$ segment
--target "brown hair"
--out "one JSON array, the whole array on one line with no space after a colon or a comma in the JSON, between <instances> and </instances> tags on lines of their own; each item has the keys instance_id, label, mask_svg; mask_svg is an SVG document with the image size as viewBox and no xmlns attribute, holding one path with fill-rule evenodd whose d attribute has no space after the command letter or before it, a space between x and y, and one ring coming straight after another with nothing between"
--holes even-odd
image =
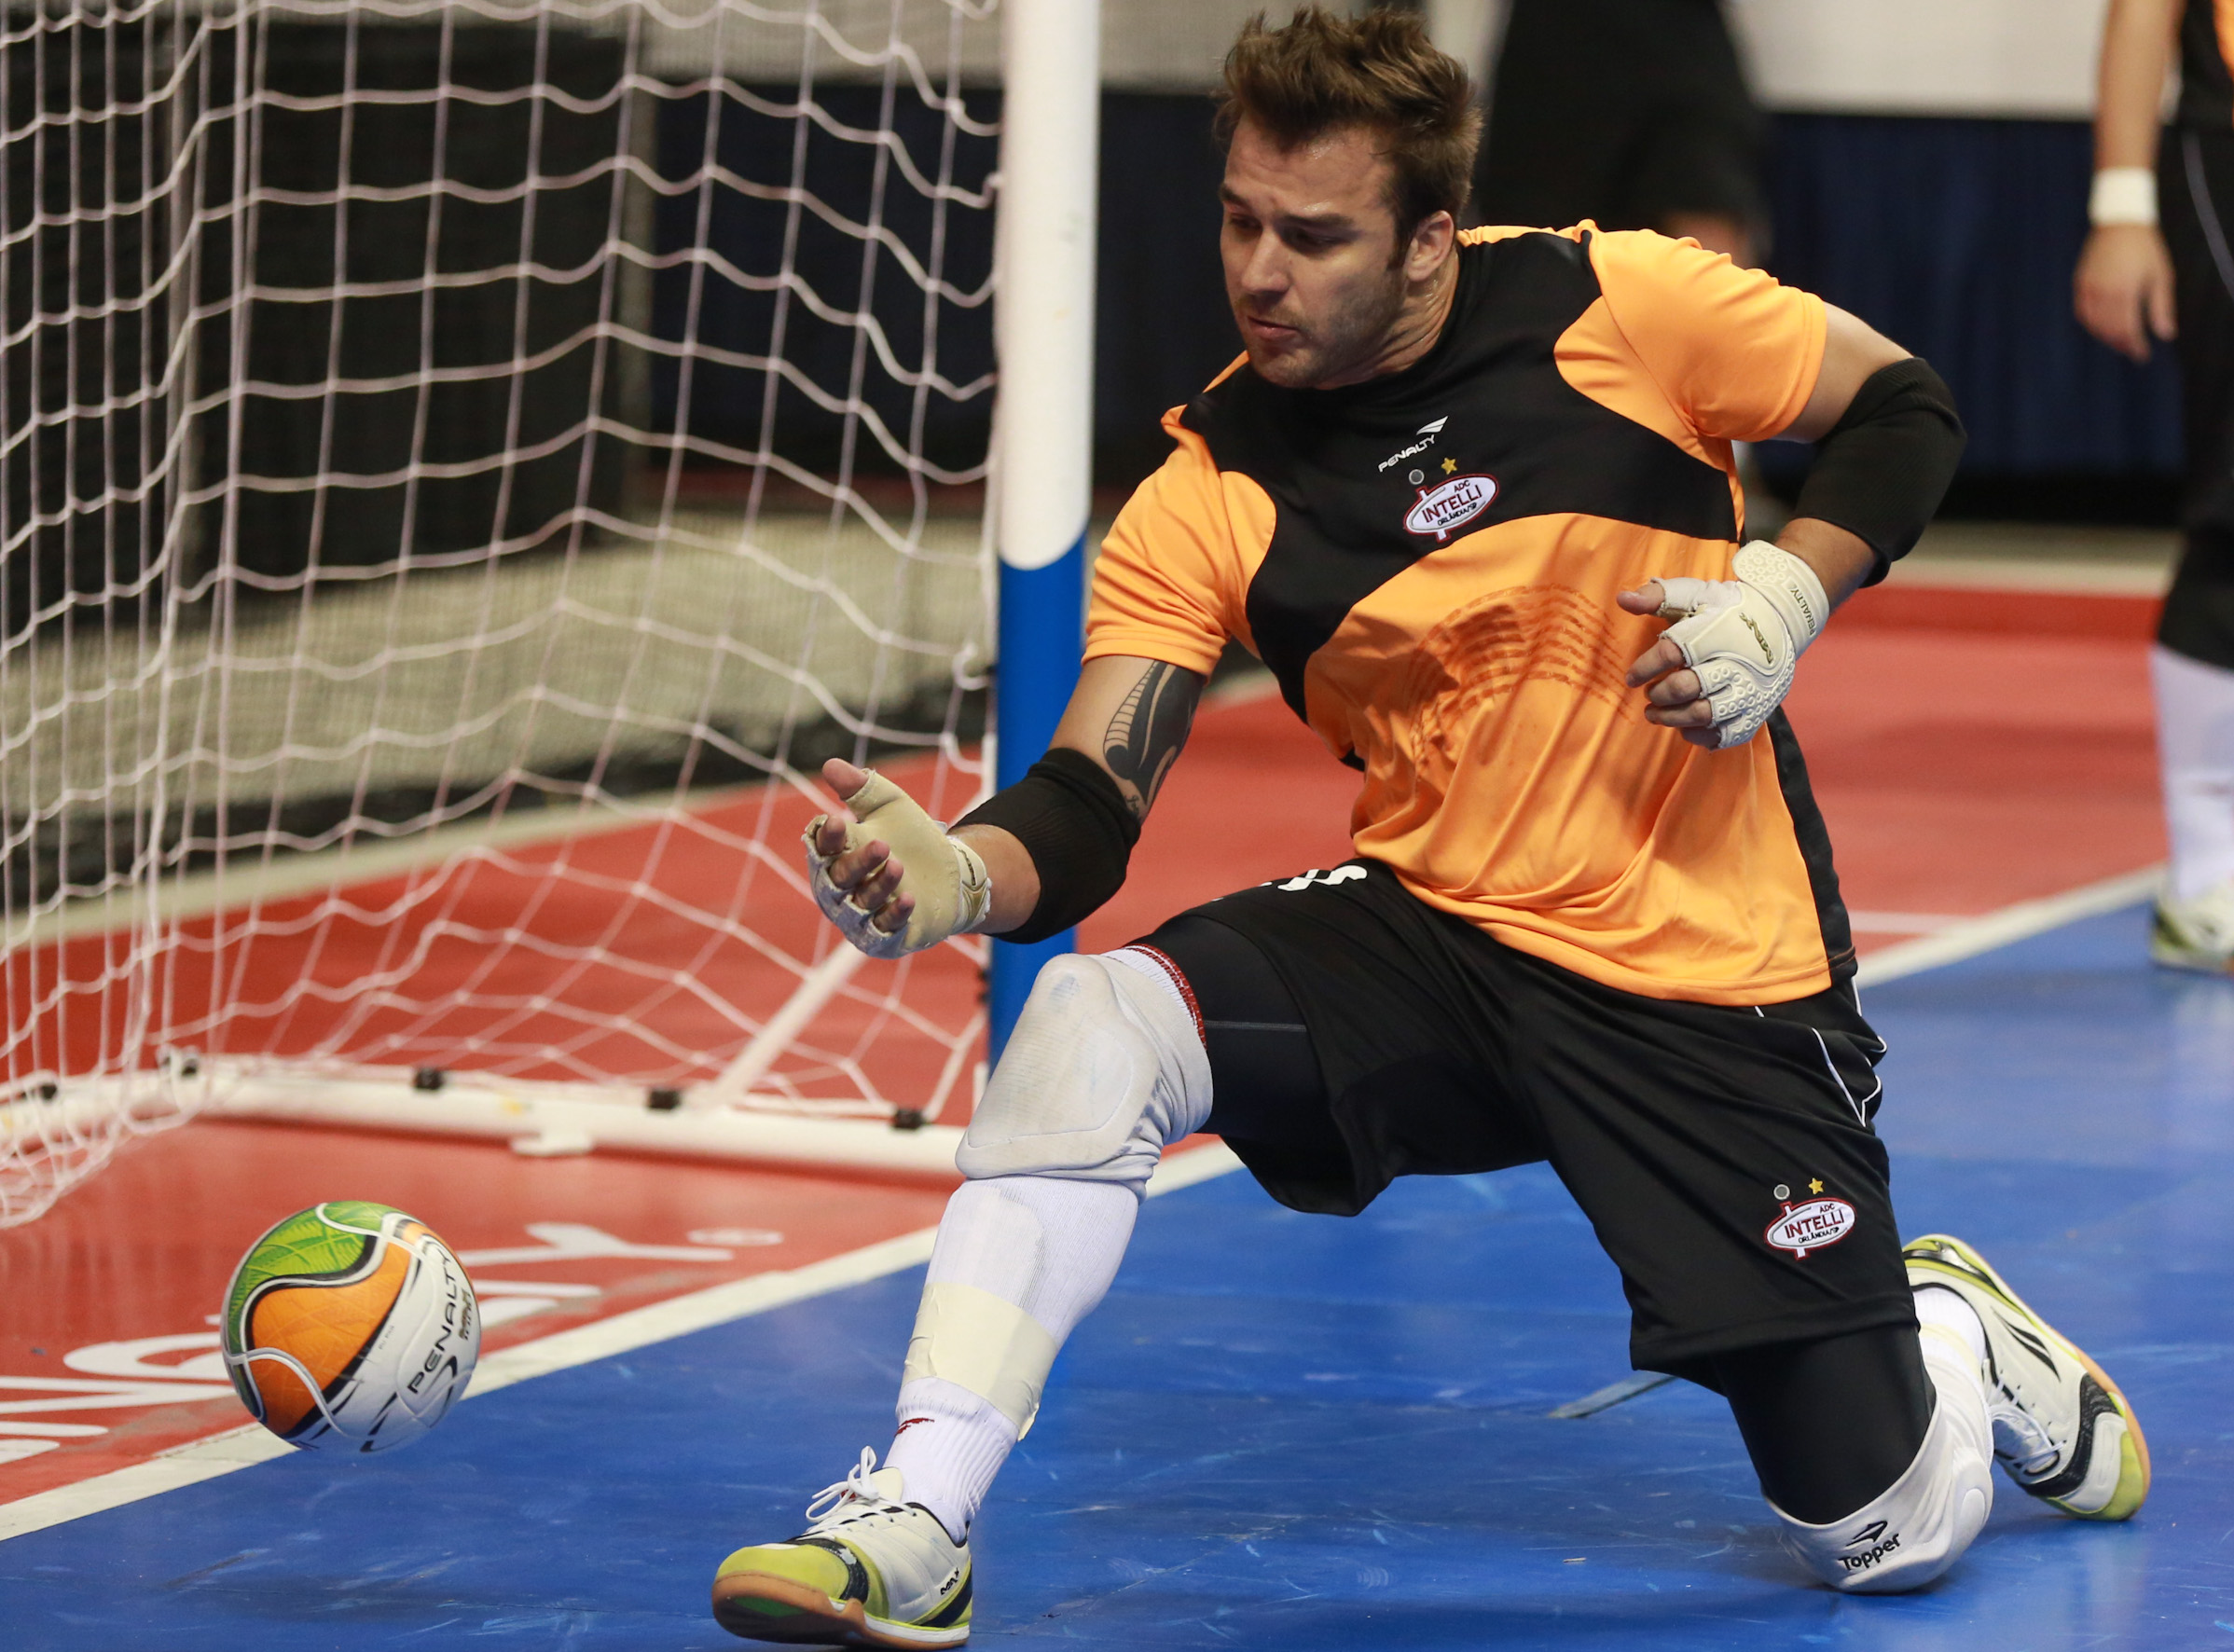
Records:
<instances>
[{"instance_id":1,"label":"brown hair","mask_svg":"<svg viewBox=\"0 0 2234 1652\"><path fill-rule=\"evenodd\" d=\"M1459 217L1468 200L1481 123L1467 73L1457 61L1436 48L1415 12L1383 7L1356 18L1336 15L1315 4L1300 8L1285 27L1270 29L1262 11L1246 23L1226 58L1215 131L1226 145L1245 117L1285 149L1345 127L1364 126L1384 134L1394 174L1391 206L1396 218L1398 258L1421 223L1440 210Z\"/></svg>"}]
</instances>

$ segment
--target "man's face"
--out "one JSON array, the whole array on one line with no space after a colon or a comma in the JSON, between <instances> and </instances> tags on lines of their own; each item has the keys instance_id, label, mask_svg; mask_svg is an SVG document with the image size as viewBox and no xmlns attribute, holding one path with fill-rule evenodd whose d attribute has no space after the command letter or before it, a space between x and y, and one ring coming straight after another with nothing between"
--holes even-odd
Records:
<instances>
[{"instance_id":1,"label":"man's face","mask_svg":"<svg viewBox=\"0 0 2234 1652\"><path fill-rule=\"evenodd\" d=\"M1252 366L1264 379L1288 388L1325 387L1368 377L1399 320L1407 295L1407 270L1396 256L1391 163L1375 153L1374 134L1362 128L1341 128L1291 149L1281 148L1245 119L1232 138L1220 195L1224 209L1221 251L1227 292Z\"/></svg>"}]
</instances>

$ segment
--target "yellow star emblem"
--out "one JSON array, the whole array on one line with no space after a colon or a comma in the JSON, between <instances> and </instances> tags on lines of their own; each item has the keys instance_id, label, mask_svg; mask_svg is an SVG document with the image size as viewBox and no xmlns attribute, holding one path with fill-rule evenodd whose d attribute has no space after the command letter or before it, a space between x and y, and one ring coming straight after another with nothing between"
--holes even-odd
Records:
<instances>
[{"instance_id":1,"label":"yellow star emblem","mask_svg":"<svg viewBox=\"0 0 2234 1652\"><path fill-rule=\"evenodd\" d=\"M1442 470L1446 475L1455 472L1456 468L1456 461L1452 458L1445 458L1441 462Z\"/></svg>"},{"instance_id":2,"label":"yellow star emblem","mask_svg":"<svg viewBox=\"0 0 2234 1652\"><path fill-rule=\"evenodd\" d=\"M1812 1194L1821 1194L1824 1190L1824 1183L1819 1179L1810 1179L1809 1188Z\"/></svg>"}]
</instances>

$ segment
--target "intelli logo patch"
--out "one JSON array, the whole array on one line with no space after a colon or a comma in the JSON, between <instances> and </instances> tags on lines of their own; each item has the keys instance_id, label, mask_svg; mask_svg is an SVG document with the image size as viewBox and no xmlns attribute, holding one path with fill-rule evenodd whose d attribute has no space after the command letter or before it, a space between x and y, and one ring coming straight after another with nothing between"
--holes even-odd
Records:
<instances>
[{"instance_id":1,"label":"intelli logo patch","mask_svg":"<svg viewBox=\"0 0 2234 1652\"><path fill-rule=\"evenodd\" d=\"M1786 1204L1781 1216L1768 1227L1764 1235L1769 1246L1792 1251L1796 1259L1806 1257L1809 1252L1839 1242L1852 1231L1857 1219L1854 1206L1841 1199L1815 1198L1796 1205Z\"/></svg>"},{"instance_id":2,"label":"intelli logo patch","mask_svg":"<svg viewBox=\"0 0 2234 1652\"><path fill-rule=\"evenodd\" d=\"M1485 475L1472 474L1455 476L1430 489L1423 489L1404 518L1403 527L1413 534L1432 534L1440 543L1460 526L1479 516L1491 505L1499 489L1495 478Z\"/></svg>"}]
</instances>

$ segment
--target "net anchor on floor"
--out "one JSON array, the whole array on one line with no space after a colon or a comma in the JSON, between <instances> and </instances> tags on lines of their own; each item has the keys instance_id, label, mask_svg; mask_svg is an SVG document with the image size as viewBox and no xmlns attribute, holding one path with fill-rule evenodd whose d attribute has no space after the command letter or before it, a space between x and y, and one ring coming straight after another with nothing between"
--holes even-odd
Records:
<instances>
[{"instance_id":1,"label":"net anchor on floor","mask_svg":"<svg viewBox=\"0 0 2234 1652\"><path fill-rule=\"evenodd\" d=\"M936 1182L958 1180L953 1161L963 1132L952 1125L927 1124L914 1130L894 1130L883 1120L804 1116L748 1106L647 1108L641 1091L604 1085L519 1080L452 1069L439 1093L417 1089L410 1067L291 1070L280 1063L229 1072L212 1063L213 1094L200 1117L505 1141L526 1157L557 1157L607 1150Z\"/></svg>"}]
</instances>

